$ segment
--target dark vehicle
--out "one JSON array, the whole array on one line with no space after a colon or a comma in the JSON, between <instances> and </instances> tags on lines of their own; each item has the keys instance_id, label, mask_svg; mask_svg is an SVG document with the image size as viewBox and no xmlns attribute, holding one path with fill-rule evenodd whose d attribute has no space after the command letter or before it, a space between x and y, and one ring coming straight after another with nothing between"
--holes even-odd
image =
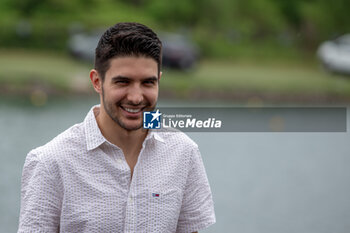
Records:
<instances>
[{"instance_id":1,"label":"dark vehicle","mask_svg":"<svg viewBox=\"0 0 350 233\"><path fill-rule=\"evenodd\" d=\"M163 61L163 66L176 69L185 70L192 69L190 68L194 67L199 58L198 48L192 43L184 36L177 34L161 34L160 36L163 46L163 58L162 63Z\"/></svg>"},{"instance_id":2,"label":"dark vehicle","mask_svg":"<svg viewBox=\"0 0 350 233\"><path fill-rule=\"evenodd\" d=\"M199 55L198 48L188 39L184 35L163 33L159 35L163 45L163 56L162 58L163 66L169 68L183 70L188 70L194 67L199 59ZM90 34L85 33L81 33L73 35L69 40L68 45L69 52L78 59L90 62L94 61L95 52L94 50L96 47L102 32L98 31Z\"/></svg>"},{"instance_id":3,"label":"dark vehicle","mask_svg":"<svg viewBox=\"0 0 350 233\"><path fill-rule=\"evenodd\" d=\"M335 73L350 75L350 33L345 35L341 36L334 40L327 41L322 43L318 49L317 54L322 63L326 70Z\"/></svg>"}]
</instances>

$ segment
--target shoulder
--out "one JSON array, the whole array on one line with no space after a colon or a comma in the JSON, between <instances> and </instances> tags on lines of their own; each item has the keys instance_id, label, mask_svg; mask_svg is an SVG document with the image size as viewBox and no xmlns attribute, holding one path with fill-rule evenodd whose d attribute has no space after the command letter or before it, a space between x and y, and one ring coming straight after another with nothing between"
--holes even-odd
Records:
<instances>
[{"instance_id":1,"label":"shoulder","mask_svg":"<svg viewBox=\"0 0 350 233\"><path fill-rule=\"evenodd\" d=\"M85 138L85 133L83 123L79 123L74 125L58 135L50 141L44 145L31 150L27 156L27 160L29 157L46 162L59 159L66 154L71 154L83 147L86 143Z\"/></svg>"}]
</instances>

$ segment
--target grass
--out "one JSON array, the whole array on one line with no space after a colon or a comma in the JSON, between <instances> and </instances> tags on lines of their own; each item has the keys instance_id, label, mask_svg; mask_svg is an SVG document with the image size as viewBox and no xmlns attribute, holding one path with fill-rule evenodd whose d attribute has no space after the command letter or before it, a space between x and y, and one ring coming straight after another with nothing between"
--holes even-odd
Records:
<instances>
[{"instance_id":1,"label":"grass","mask_svg":"<svg viewBox=\"0 0 350 233\"><path fill-rule=\"evenodd\" d=\"M168 89L173 88L189 93L200 90L209 90L213 92L240 93L253 93L265 95L285 96L311 96L336 97L345 99L350 97L350 78L332 75L322 70L317 63L310 61L302 63L300 62L290 62L286 63L282 61L266 62L246 61L226 62L204 61L198 66L196 71L184 75L176 72L165 72L165 76L163 86Z\"/></svg>"},{"instance_id":2,"label":"grass","mask_svg":"<svg viewBox=\"0 0 350 233\"><path fill-rule=\"evenodd\" d=\"M215 98L215 93L225 93L229 96L239 93L279 96L311 96L334 97L342 99L350 99L350 78L339 76L334 76L323 71L311 58L304 61L260 61L255 60L235 61L202 61L195 70L183 73L164 69L160 88L164 92L170 92L177 97L191 98L192 93L213 93L209 98ZM11 92L19 92L33 88L39 87L50 93L50 90L66 93L89 93L91 90L88 73L91 66L76 61L65 54L15 50L0 50L0 92L11 94Z\"/></svg>"},{"instance_id":3,"label":"grass","mask_svg":"<svg viewBox=\"0 0 350 233\"><path fill-rule=\"evenodd\" d=\"M0 50L0 81L3 90L6 86L10 91L19 91L27 89L29 87L38 87L50 90L54 90L56 92L68 92L80 89L88 84L88 77L89 67L85 64L80 63L72 59L68 56L64 54L49 52L44 52L16 50ZM82 79L87 78L87 82Z\"/></svg>"}]
</instances>

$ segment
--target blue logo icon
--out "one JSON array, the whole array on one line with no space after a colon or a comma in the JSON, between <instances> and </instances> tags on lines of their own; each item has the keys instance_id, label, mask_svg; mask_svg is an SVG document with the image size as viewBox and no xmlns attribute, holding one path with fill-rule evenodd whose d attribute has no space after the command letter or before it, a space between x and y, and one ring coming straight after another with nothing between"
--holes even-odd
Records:
<instances>
[{"instance_id":1,"label":"blue logo icon","mask_svg":"<svg viewBox=\"0 0 350 233\"><path fill-rule=\"evenodd\" d=\"M148 129L160 129L161 127L161 112L160 114L158 109L156 112L144 112L143 115L143 128Z\"/></svg>"}]
</instances>

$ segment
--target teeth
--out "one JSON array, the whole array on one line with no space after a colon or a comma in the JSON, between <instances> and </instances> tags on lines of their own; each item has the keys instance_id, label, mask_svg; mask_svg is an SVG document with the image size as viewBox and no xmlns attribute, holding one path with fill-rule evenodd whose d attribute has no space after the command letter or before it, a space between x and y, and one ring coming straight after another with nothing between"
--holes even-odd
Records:
<instances>
[{"instance_id":1,"label":"teeth","mask_svg":"<svg viewBox=\"0 0 350 233\"><path fill-rule=\"evenodd\" d=\"M140 109L134 109L128 108L124 108L125 110L131 113L136 113L140 111Z\"/></svg>"}]
</instances>

